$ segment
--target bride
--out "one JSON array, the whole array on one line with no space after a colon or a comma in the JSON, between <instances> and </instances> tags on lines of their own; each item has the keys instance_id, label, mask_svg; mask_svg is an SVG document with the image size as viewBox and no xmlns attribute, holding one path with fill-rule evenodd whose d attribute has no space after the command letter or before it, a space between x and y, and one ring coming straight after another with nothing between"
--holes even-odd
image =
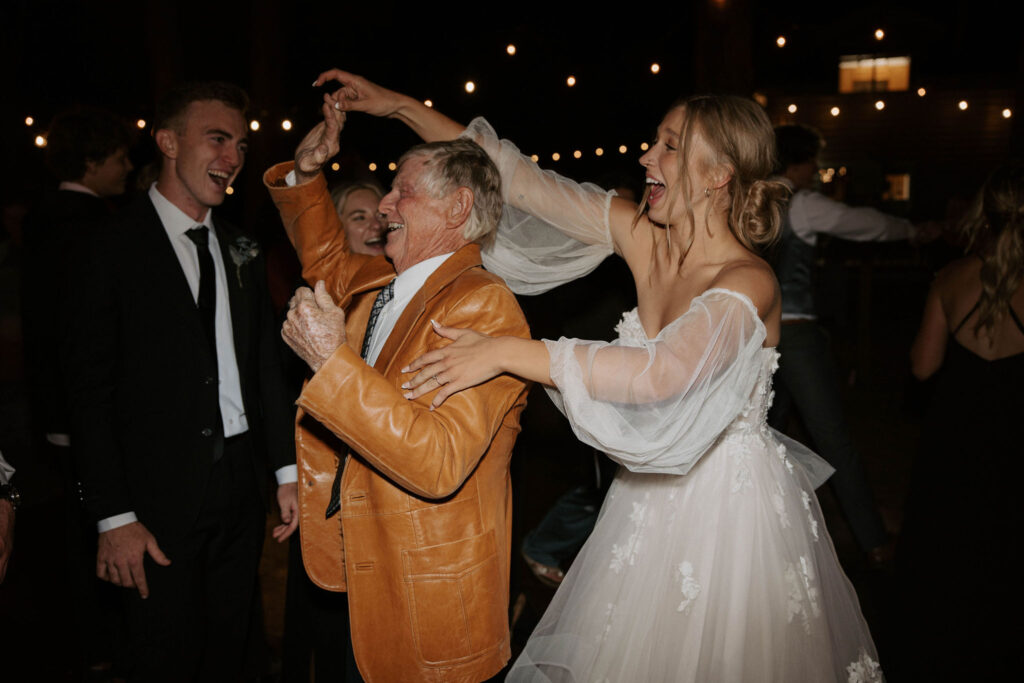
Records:
<instances>
[{"instance_id":1,"label":"bride","mask_svg":"<svg viewBox=\"0 0 1024 683\"><path fill-rule=\"evenodd\" d=\"M485 252L485 265L503 276L516 291L539 291L585 273L613 250L626 261L637 285L638 307L623 314L614 343L489 338L474 332L435 325L437 333L453 342L422 357L409 367L408 399L434 392L435 407L453 393L505 372L546 384L579 438L622 464L593 531L509 675L509 681L777 681L882 681L877 655L854 592L840 568L813 492L824 470L805 449L766 426L780 325L780 295L772 270L754 251L777 237L785 189L765 179L773 168L773 132L765 113L752 100L723 96L693 97L671 108L658 127L655 141L639 161L646 171L647 192L639 205L541 170L480 118L466 128L412 99L340 70L322 73L315 85L337 80L343 87L325 99L338 109L399 118L427 141L467 135L483 146L501 169L505 202L512 207L494 243Z\"/></svg>"}]
</instances>

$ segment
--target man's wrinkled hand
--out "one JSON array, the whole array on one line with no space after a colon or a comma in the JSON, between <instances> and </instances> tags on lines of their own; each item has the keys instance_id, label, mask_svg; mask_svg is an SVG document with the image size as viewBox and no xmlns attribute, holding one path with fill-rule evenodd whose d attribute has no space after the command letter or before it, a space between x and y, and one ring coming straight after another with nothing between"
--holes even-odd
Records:
<instances>
[{"instance_id":1,"label":"man's wrinkled hand","mask_svg":"<svg viewBox=\"0 0 1024 683\"><path fill-rule=\"evenodd\" d=\"M300 288L289 302L289 310L282 329L282 337L298 356L304 360L314 372L318 371L330 356L347 341L345 326L345 315L343 310L336 306L323 281L317 281L314 291L307 288Z\"/></svg>"},{"instance_id":2,"label":"man's wrinkled hand","mask_svg":"<svg viewBox=\"0 0 1024 683\"><path fill-rule=\"evenodd\" d=\"M310 181L320 172L324 164L338 153L340 149L340 134L345 122L345 114L333 105L333 101L326 101L322 106L323 122L319 123L305 136L296 149L295 156L295 168L296 180L300 184Z\"/></svg>"},{"instance_id":3,"label":"man's wrinkled hand","mask_svg":"<svg viewBox=\"0 0 1024 683\"><path fill-rule=\"evenodd\" d=\"M168 566L171 562L160 549L154 536L139 522L134 522L99 534L97 558L97 575L100 579L125 588L137 588L141 598L145 599L149 596L144 567L144 559L146 552L159 566Z\"/></svg>"},{"instance_id":4,"label":"man's wrinkled hand","mask_svg":"<svg viewBox=\"0 0 1024 683\"><path fill-rule=\"evenodd\" d=\"M274 527L272 531L272 537L280 543L288 539L298 527L299 521L298 487L296 482L278 485L277 498L282 523Z\"/></svg>"}]
</instances>

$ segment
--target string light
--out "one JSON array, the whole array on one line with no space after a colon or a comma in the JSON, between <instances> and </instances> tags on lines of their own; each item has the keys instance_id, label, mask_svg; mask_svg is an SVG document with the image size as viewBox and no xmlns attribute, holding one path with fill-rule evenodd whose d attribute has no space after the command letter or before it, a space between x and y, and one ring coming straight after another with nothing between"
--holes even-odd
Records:
<instances>
[{"instance_id":1,"label":"string light","mask_svg":"<svg viewBox=\"0 0 1024 683\"><path fill-rule=\"evenodd\" d=\"M657 63L652 63L650 67L651 72L655 74L659 73L660 71L660 65Z\"/></svg>"},{"instance_id":2,"label":"string light","mask_svg":"<svg viewBox=\"0 0 1024 683\"><path fill-rule=\"evenodd\" d=\"M962 111L964 111L968 109L968 104L966 100L962 100L958 102L958 108Z\"/></svg>"},{"instance_id":3,"label":"string light","mask_svg":"<svg viewBox=\"0 0 1024 683\"><path fill-rule=\"evenodd\" d=\"M785 36L779 35L776 40L776 45L780 48L784 47L786 44L787 40Z\"/></svg>"},{"instance_id":4,"label":"string light","mask_svg":"<svg viewBox=\"0 0 1024 683\"><path fill-rule=\"evenodd\" d=\"M1012 110L1008 108L1006 108L1002 110L1002 117L1007 119L1012 117Z\"/></svg>"},{"instance_id":5,"label":"string light","mask_svg":"<svg viewBox=\"0 0 1024 683\"><path fill-rule=\"evenodd\" d=\"M538 163L539 161L539 156L535 154L532 154L530 158L534 163Z\"/></svg>"},{"instance_id":6,"label":"string light","mask_svg":"<svg viewBox=\"0 0 1024 683\"><path fill-rule=\"evenodd\" d=\"M368 166L368 168L371 172L375 172L378 168L376 163L374 162L370 162Z\"/></svg>"},{"instance_id":7,"label":"string light","mask_svg":"<svg viewBox=\"0 0 1024 683\"><path fill-rule=\"evenodd\" d=\"M516 54L517 49L515 45L513 44L509 44L506 48L506 50L507 54L511 56Z\"/></svg>"},{"instance_id":8,"label":"string light","mask_svg":"<svg viewBox=\"0 0 1024 683\"><path fill-rule=\"evenodd\" d=\"M640 146L641 151L647 151L650 145L646 142L642 142Z\"/></svg>"},{"instance_id":9,"label":"string light","mask_svg":"<svg viewBox=\"0 0 1024 683\"><path fill-rule=\"evenodd\" d=\"M255 132L259 130L260 128L260 124L258 120L252 120L250 123L250 129Z\"/></svg>"},{"instance_id":10,"label":"string light","mask_svg":"<svg viewBox=\"0 0 1024 683\"><path fill-rule=\"evenodd\" d=\"M917 91L918 96L923 97L926 95L926 90L924 87L920 87Z\"/></svg>"},{"instance_id":11,"label":"string light","mask_svg":"<svg viewBox=\"0 0 1024 683\"><path fill-rule=\"evenodd\" d=\"M340 164L337 162L333 162L331 165L331 170L336 172L340 170Z\"/></svg>"},{"instance_id":12,"label":"string light","mask_svg":"<svg viewBox=\"0 0 1024 683\"><path fill-rule=\"evenodd\" d=\"M569 87L573 87L576 83L576 78L572 75L570 75L566 80L566 82Z\"/></svg>"},{"instance_id":13,"label":"string light","mask_svg":"<svg viewBox=\"0 0 1024 683\"><path fill-rule=\"evenodd\" d=\"M233 186L228 186L224 192L228 195L232 195L234 194L234 190Z\"/></svg>"},{"instance_id":14,"label":"string light","mask_svg":"<svg viewBox=\"0 0 1024 683\"><path fill-rule=\"evenodd\" d=\"M145 129L147 123L145 119L140 118L136 121L136 125L140 130Z\"/></svg>"},{"instance_id":15,"label":"string light","mask_svg":"<svg viewBox=\"0 0 1024 683\"><path fill-rule=\"evenodd\" d=\"M46 147L47 143L46 137L42 135L37 135L34 140L34 143L37 147L42 148Z\"/></svg>"},{"instance_id":16,"label":"string light","mask_svg":"<svg viewBox=\"0 0 1024 683\"><path fill-rule=\"evenodd\" d=\"M879 41L883 40L885 36L885 32L880 28L875 30L874 35L875 39Z\"/></svg>"},{"instance_id":17,"label":"string light","mask_svg":"<svg viewBox=\"0 0 1024 683\"><path fill-rule=\"evenodd\" d=\"M874 105L876 109L876 110L880 111L884 109L886 105L884 101L882 100L877 100Z\"/></svg>"},{"instance_id":18,"label":"string light","mask_svg":"<svg viewBox=\"0 0 1024 683\"><path fill-rule=\"evenodd\" d=\"M837 117L840 113L840 109L838 106L834 106L830 109L830 113L833 117Z\"/></svg>"},{"instance_id":19,"label":"string light","mask_svg":"<svg viewBox=\"0 0 1024 683\"><path fill-rule=\"evenodd\" d=\"M473 81L467 81L464 86L467 93L473 93L477 87Z\"/></svg>"},{"instance_id":20,"label":"string light","mask_svg":"<svg viewBox=\"0 0 1024 683\"><path fill-rule=\"evenodd\" d=\"M627 146L625 145L620 145L618 149L619 153L624 155L627 151Z\"/></svg>"},{"instance_id":21,"label":"string light","mask_svg":"<svg viewBox=\"0 0 1024 683\"><path fill-rule=\"evenodd\" d=\"M424 101L424 105L429 108L433 108L433 104L432 100L428 99Z\"/></svg>"},{"instance_id":22,"label":"string light","mask_svg":"<svg viewBox=\"0 0 1024 683\"><path fill-rule=\"evenodd\" d=\"M796 104L790 104L788 105L787 110L790 114L796 113L797 109L798 109Z\"/></svg>"},{"instance_id":23,"label":"string light","mask_svg":"<svg viewBox=\"0 0 1024 683\"><path fill-rule=\"evenodd\" d=\"M281 128L286 131L290 131L292 128L292 122L288 119L284 119L281 123Z\"/></svg>"},{"instance_id":24,"label":"string light","mask_svg":"<svg viewBox=\"0 0 1024 683\"><path fill-rule=\"evenodd\" d=\"M573 153L573 157L576 159L580 159L582 156L582 152L579 150L575 150Z\"/></svg>"},{"instance_id":25,"label":"string light","mask_svg":"<svg viewBox=\"0 0 1024 683\"><path fill-rule=\"evenodd\" d=\"M28 126L32 126L34 123L34 118L31 116L27 116L24 121L25 125Z\"/></svg>"},{"instance_id":26,"label":"string light","mask_svg":"<svg viewBox=\"0 0 1024 683\"><path fill-rule=\"evenodd\" d=\"M395 162L390 162L388 165L388 169L391 171L395 171L397 168L397 166Z\"/></svg>"},{"instance_id":27,"label":"string light","mask_svg":"<svg viewBox=\"0 0 1024 683\"><path fill-rule=\"evenodd\" d=\"M556 152L552 154L552 160L556 162L560 160L560 153Z\"/></svg>"},{"instance_id":28,"label":"string light","mask_svg":"<svg viewBox=\"0 0 1024 683\"><path fill-rule=\"evenodd\" d=\"M604 152L603 148L598 147L595 151L595 155L599 157L603 156Z\"/></svg>"}]
</instances>

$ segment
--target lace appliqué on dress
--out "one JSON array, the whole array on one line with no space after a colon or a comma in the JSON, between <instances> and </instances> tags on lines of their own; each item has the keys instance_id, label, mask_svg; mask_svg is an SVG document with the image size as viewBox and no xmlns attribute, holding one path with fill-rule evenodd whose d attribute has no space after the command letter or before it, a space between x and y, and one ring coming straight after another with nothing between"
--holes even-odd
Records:
<instances>
[{"instance_id":1,"label":"lace appliqu\u00e9 on dress","mask_svg":"<svg viewBox=\"0 0 1024 683\"><path fill-rule=\"evenodd\" d=\"M648 507L647 501L651 497L648 492L644 496L645 503L632 502L632 512L628 518L633 522L634 529L624 545L614 544L612 548L613 559L610 564L610 570L619 573L626 565L633 566L636 560L638 548L643 536L643 526Z\"/></svg>"},{"instance_id":2,"label":"lace appliqu\u00e9 on dress","mask_svg":"<svg viewBox=\"0 0 1024 683\"><path fill-rule=\"evenodd\" d=\"M878 662L871 658L864 648L861 648L859 659L847 666L846 670L848 674L847 683L883 683L884 679Z\"/></svg>"},{"instance_id":3,"label":"lace appliqu\u00e9 on dress","mask_svg":"<svg viewBox=\"0 0 1024 683\"><path fill-rule=\"evenodd\" d=\"M678 571L681 579L681 591L684 598L677 607L677 611L685 614L689 614L691 610L691 604L699 595L701 591L701 585L693 578L693 565L688 561L682 561L678 567Z\"/></svg>"},{"instance_id":4,"label":"lace appliqu\u00e9 on dress","mask_svg":"<svg viewBox=\"0 0 1024 683\"><path fill-rule=\"evenodd\" d=\"M816 618L820 615L820 608L818 604L818 588L814 585L815 579L813 567L805 556L801 556L799 573L794 565L790 564L787 568L784 575L788 588L788 620L791 624L795 616L800 616L806 633L811 634L810 619L812 615ZM804 605L805 595L812 614L808 614L808 608Z\"/></svg>"}]
</instances>

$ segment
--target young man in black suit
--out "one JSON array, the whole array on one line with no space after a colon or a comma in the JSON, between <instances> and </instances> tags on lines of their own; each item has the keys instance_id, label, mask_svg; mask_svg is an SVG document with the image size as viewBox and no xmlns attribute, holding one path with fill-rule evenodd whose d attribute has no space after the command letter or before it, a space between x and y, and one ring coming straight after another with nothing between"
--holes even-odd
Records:
<instances>
[{"instance_id":1,"label":"young man in black suit","mask_svg":"<svg viewBox=\"0 0 1024 683\"><path fill-rule=\"evenodd\" d=\"M274 467L282 522L273 535L286 539L298 524L291 409L281 377L277 328L272 317L260 247L213 214L243 165L247 147L246 94L237 87L217 82L184 86L169 93L158 108L153 132L162 163L156 184L92 240L78 277L69 357L74 443L88 506L98 523L97 575L129 590L127 611L132 654L130 677L139 680L234 680L257 672L245 668L254 640L257 568L264 535L266 464Z\"/></svg>"}]
</instances>

